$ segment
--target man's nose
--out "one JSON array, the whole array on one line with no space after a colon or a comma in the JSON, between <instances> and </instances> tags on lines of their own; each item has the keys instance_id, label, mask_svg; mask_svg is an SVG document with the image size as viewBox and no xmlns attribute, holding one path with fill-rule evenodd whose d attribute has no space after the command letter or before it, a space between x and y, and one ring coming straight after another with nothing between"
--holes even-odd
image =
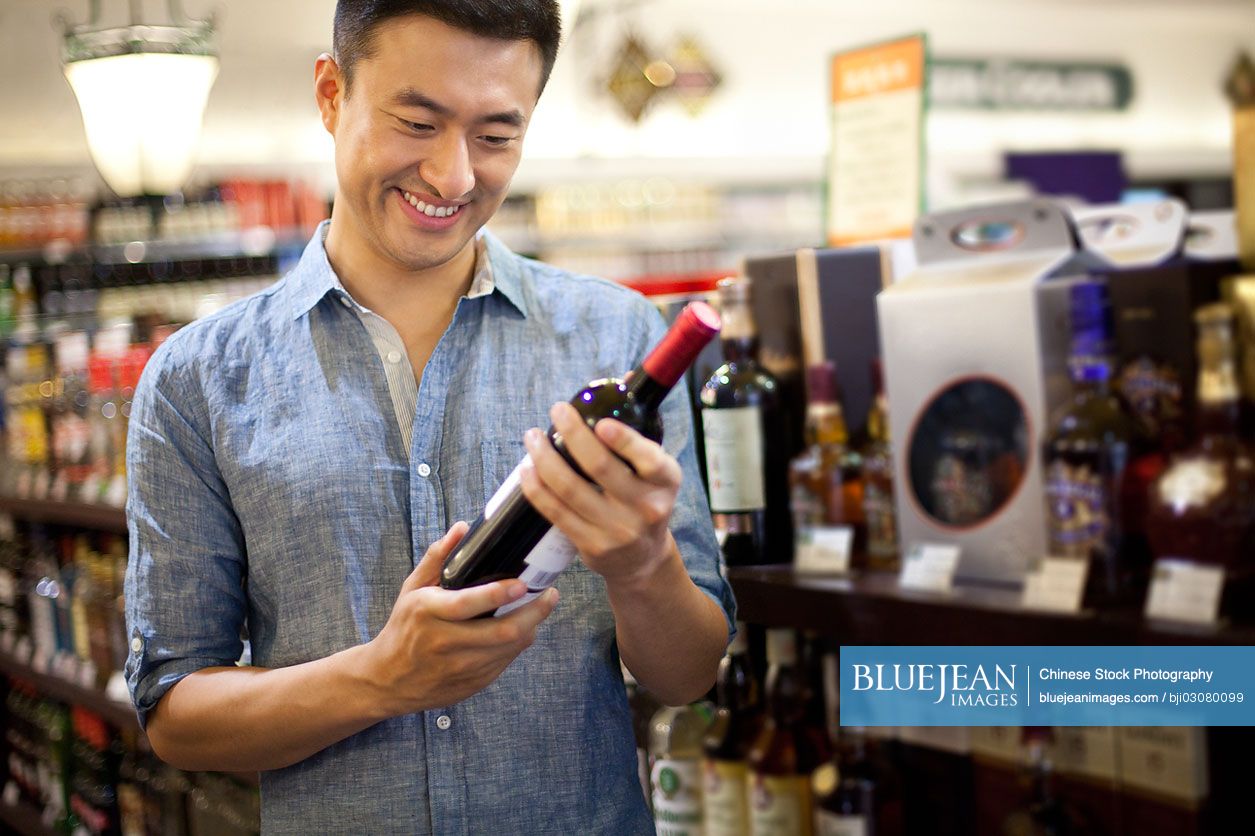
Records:
<instances>
[{"instance_id":1,"label":"man's nose","mask_svg":"<svg viewBox=\"0 0 1255 836\"><path fill-rule=\"evenodd\" d=\"M467 143L464 137L449 132L432 149L431 154L419 164L419 174L422 180L434 189L441 198L448 200L460 198L472 190L475 180Z\"/></svg>"}]
</instances>

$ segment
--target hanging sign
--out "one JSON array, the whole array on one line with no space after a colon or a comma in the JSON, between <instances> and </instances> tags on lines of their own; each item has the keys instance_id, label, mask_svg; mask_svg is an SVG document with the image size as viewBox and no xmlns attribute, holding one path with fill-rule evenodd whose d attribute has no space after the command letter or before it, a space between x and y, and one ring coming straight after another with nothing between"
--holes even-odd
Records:
<instances>
[{"instance_id":1,"label":"hanging sign","mask_svg":"<svg viewBox=\"0 0 1255 836\"><path fill-rule=\"evenodd\" d=\"M921 209L923 184L926 41L922 34L836 54L831 58L831 141L827 181L827 240L833 247L888 238L909 237L914 222Z\"/></svg>"}]
</instances>

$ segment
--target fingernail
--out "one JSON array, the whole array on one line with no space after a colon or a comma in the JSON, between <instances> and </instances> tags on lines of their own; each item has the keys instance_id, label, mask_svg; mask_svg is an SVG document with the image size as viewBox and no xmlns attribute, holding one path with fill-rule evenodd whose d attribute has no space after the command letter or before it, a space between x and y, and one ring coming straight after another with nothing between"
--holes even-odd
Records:
<instances>
[{"instance_id":1,"label":"fingernail","mask_svg":"<svg viewBox=\"0 0 1255 836\"><path fill-rule=\"evenodd\" d=\"M541 434L539 428L530 428L525 434L525 445L534 447L539 442Z\"/></svg>"},{"instance_id":2,"label":"fingernail","mask_svg":"<svg viewBox=\"0 0 1255 836\"><path fill-rule=\"evenodd\" d=\"M521 582L512 583L508 588L508 595L511 600L516 600L522 597L527 591L527 587L525 583Z\"/></svg>"},{"instance_id":3,"label":"fingernail","mask_svg":"<svg viewBox=\"0 0 1255 836\"><path fill-rule=\"evenodd\" d=\"M565 417L565 410L562 408L566 405L560 402L554 404L549 411L549 415L551 419L555 424Z\"/></svg>"},{"instance_id":4,"label":"fingernail","mask_svg":"<svg viewBox=\"0 0 1255 836\"><path fill-rule=\"evenodd\" d=\"M546 593L548 600L551 605L556 605L560 597L560 595L556 587L550 587Z\"/></svg>"},{"instance_id":5,"label":"fingernail","mask_svg":"<svg viewBox=\"0 0 1255 836\"><path fill-rule=\"evenodd\" d=\"M597 431L606 441L612 441L616 440L620 437L621 427L619 423L610 419L603 419L597 423Z\"/></svg>"}]
</instances>

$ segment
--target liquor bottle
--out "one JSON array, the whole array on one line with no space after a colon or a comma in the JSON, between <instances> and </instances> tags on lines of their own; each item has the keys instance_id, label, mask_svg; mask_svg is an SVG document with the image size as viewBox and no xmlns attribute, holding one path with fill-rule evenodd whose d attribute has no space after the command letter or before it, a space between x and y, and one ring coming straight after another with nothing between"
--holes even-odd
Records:
<instances>
[{"instance_id":1,"label":"liquor bottle","mask_svg":"<svg viewBox=\"0 0 1255 836\"><path fill-rule=\"evenodd\" d=\"M1051 418L1049 431L1043 443L1048 543L1050 556L1090 560L1087 598L1092 605L1107 606L1128 603L1145 582L1146 564L1130 533L1130 523L1139 518L1138 501L1147 484L1139 484L1131 464L1142 454L1145 445L1135 420L1112 388L1111 310L1106 287L1102 282L1082 282L1071 288L1072 345L1069 365L1074 388L1073 398Z\"/></svg>"},{"instance_id":2,"label":"liquor bottle","mask_svg":"<svg viewBox=\"0 0 1255 836\"><path fill-rule=\"evenodd\" d=\"M815 795L815 836L869 836L883 832L879 829L876 815L877 787L873 768L867 752L865 731L858 727L844 727L838 733L836 754L833 760L816 770L812 779L812 788Z\"/></svg>"},{"instance_id":3,"label":"liquor bottle","mask_svg":"<svg viewBox=\"0 0 1255 836\"><path fill-rule=\"evenodd\" d=\"M526 457L492 496L485 509L449 557L442 572L441 585L452 590L517 577L527 582L528 593L517 601L497 609L494 615L504 615L543 593L575 557L575 550L568 539L533 508L523 493L518 479ZM590 428L603 418L615 418L655 441L661 441L663 429L659 409L666 395L720 327L720 317L705 303L695 302L687 306L661 340L626 381L611 379L593 381L570 401ZM551 426L547 437L573 468L584 475L568 453L561 435Z\"/></svg>"},{"instance_id":4,"label":"liquor bottle","mask_svg":"<svg viewBox=\"0 0 1255 836\"><path fill-rule=\"evenodd\" d=\"M625 665L621 664L637 750L638 774L646 801L652 806L652 798L649 757L650 732L654 715L661 709L662 705L649 690L640 685Z\"/></svg>"},{"instance_id":5,"label":"liquor bottle","mask_svg":"<svg viewBox=\"0 0 1255 836\"><path fill-rule=\"evenodd\" d=\"M1058 795L1054 780L1053 769L1047 749L1053 738L1050 727L1025 727L1022 731L1022 740L1026 748L1027 765L1020 780L1025 789L1023 802L1003 820L1001 831L1004 836L1063 836L1094 832L1082 820Z\"/></svg>"},{"instance_id":6,"label":"liquor bottle","mask_svg":"<svg viewBox=\"0 0 1255 836\"><path fill-rule=\"evenodd\" d=\"M885 394L881 361L877 357L871 367L873 398L867 419L868 437L862 458L863 507L867 534L867 560L869 568L882 569L897 569L899 548L894 490L894 473L889 431L887 398Z\"/></svg>"},{"instance_id":7,"label":"liquor bottle","mask_svg":"<svg viewBox=\"0 0 1255 836\"><path fill-rule=\"evenodd\" d=\"M725 279L718 283L719 303L724 322L721 340L725 361L704 385L700 397L707 479L711 507L717 528L723 536L723 550L727 566L787 562L792 555L788 503L788 470L779 382L757 362L758 332L750 305L751 283L742 279Z\"/></svg>"},{"instance_id":8,"label":"liquor bottle","mask_svg":"<svg viewBox=\"0 0 1255 836\"><path fill-rule=\"evenodd\" d=\"M653 809L658 836L701 836L703 831L702 774L702 738L711 718L706 704L698 703L693 705L664 707L656 713L651 723L650 752Z\"/></svg>"},{"instance_id":9,"label":"liquor bottle","mask_svg":"<svg viewBox=\"0 0 1255 836\"><path fill-rule=\"evenodd\" d=\"M771 628L767 632L768 673L766 683L766 715L764 727L749 754L751 776L749 794L751 833L755 836L809 836L812 832L812 803L810 776L821 760L813 749L805 732L805 700L807 689L802 673L797 665L796 641L793 631L787 628Z\"/></svg>"},{"instance_id":10,"label":"liquor bottle","mask_svg":"<svg viewBox=\"0 0 1255 836\"><path fill-rule=\"evenodd\" d=\"M847 427L839 401L835 364L828 361L807 367L806 450L789 465L790 500L795 536L795 560L803 562L808 550L823 549L824 534L845 528L850 531L852 552L861 554L865 548L865 535L861 457L850 447Z\"/></svg>"},{"instance_id":11,"label":"liquor bottle","mask_svg":"<svg viewBox=\"0 0 1255 836\"><path fill-rule=\"evenodd\" d=\"M1232 577L1249 574L1250 559L1255 553L1255 449L1239 436L1241 395L1236 372L1233 310L1224 302L1203 307L1194 314L1198 330L1197 347L1199 366L1196 413L1196 438L1190 447L1176 456L1150 489L1148 530L1154 556L1178 558L1223 566Z\"/></svg>"},{"instance_id":12,"label":"liquor bottle","mask_svg":"<svg viewBox=\"0 0 1255 836\"><path fill-rule=\"evenodd\" d=\"M749 661L747 627L738 622L738 631L720 664L716 682L717 705L713 719L703 738L703 799L705 836L749 836L748 784L748 753L760 730L762 718L758 684Z\"/></svg>"},{"instance_id":13,"label":"liquor bottle","mask_svg":"<svg viewBox=\"0 0 1255 836\"><path fill-rule=\"evenodd\" d=\"M1186 424L1181 380L1174 366L1152 351L1144 351L1125 361L1117 377L1117 389L1131 412L1140 423L1145 436L1156 440L1160 449L1168 453L1179 451L1187 442L1188 428ZM1126 338L1136 346L1154 346L1158 341L1154 322L1147 319L1135 319L1122 324L1121 341L1122 347Z\"/></svg>"}]
</instances>

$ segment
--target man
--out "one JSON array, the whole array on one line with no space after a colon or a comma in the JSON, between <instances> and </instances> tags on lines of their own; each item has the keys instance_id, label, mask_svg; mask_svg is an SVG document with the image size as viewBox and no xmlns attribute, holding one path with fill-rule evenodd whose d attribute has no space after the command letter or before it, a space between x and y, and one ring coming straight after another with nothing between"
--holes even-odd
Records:
<instances>
[{"instance_id":1,"label":"man","mask_svg":"<svg viewBox=\"0 0 1255 836\"><path fill-rule=\"evenodd\" d=\"M128 444L130 559L126 588L132 696L156 754L186 769L262 770L263 827L268 832L651 833L639 785L618 659L663 700L681 704L705 693L728 638L732 609L695 464L687 402L678 391L665 403L666 449L609 420L590 430L560 401L590 380L632 368L663 332L661 318L642 298L608 282L575 276L516 256L480 229L500 205L520 158L522 140L556 53L560 20L553 0L340 0L335 14L335 55L317 59L314 88L323 123L335 139L338 185L332 218L318 230L295 270L275 287L180 330L154 357L135 396ZM435 585L443 562L472 518L525 452L533 460L521 478L527 498L575 544L581 555L552 591L503 618L474 618L522 595L518 580L450 592ZM579 478L535 428L553 421L600 490ZM254 667L235 667L246 620Z\"/></svg>"}]
</instances>

